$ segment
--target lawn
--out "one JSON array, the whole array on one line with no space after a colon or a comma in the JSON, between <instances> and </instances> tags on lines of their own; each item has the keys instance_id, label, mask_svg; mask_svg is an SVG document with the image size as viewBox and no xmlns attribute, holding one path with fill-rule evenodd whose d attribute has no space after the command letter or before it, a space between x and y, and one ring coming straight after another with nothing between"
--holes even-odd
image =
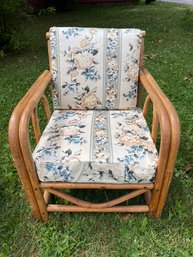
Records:
<instances>
[{"instance_id":1,"label":"lawn","mask_svg":"<svg viewBox=\"0 0 193 257\"><path fill-rule=\"evenodd\" d=\"M193 256L193 154L193 46L192 42L193 34L193 7L156 3L149 5L132 6L128 5L82 7L77 10L65 13L39 16L25 21L23 25L23 30L33 46L19 53L8 54L0 63L0 115L1 119L0 134L0 161L1 165L0 182L0 257L10 256L19 257L73 256L88 257L136 257L140 256L183 257ZM65 214L51 214L48 222L42 223L37 222L32 219L29 207L11 159L7 139L7 129L9 118L14 107L40 73L48 67L45 33L52 25L61 26L136 27L143 29L147 32L145 43L145 52L146 56L145 65L154 76L163 90L171 100L176 108L181 122L181 144L174 176L164 211L161 220L148 218L142 214L136 214L124 222L118 214L87 214L83 213Z\"/></svg>"}]
</instances>

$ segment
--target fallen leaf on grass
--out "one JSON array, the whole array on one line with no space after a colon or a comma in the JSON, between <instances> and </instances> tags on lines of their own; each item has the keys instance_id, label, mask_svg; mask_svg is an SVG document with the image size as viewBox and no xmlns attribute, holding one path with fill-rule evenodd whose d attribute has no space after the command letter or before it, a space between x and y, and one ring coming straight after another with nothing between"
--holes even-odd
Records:
<instances>
[{"instance_id":1,"label":"fallen leaf on grass","mask_svg":"<svg viewBox=\"0 0 193 257\"><path fill-rule=\"evenodd\" d=\"M163 39L154 39L153 42L156 43L162 43L163 41Z\"/></svg>"},{"instance_id":2,"label":"fallen leaf on grass","mask_svg":"<svg viewBox=\"0 0 193 257\"><path fill-rule=\"evenodd\" d=\"M152 60L156 58L156 54L149 53L151 54L144 55L144 59L146 60L147 59Z\"/></svg>"},{"instance_id":3,"label":"fallen leaf on grass","mask_svg":"<svg viewBox=\"0 0 193 257\"><path fill-rule=\"evenodd\" d=\"M120 218L122 221L127 221L127 220L132 218L132 214L128 213L130 214L125 215L121 215Z\"/></svg>"},{"instance_id":4,"label":"fallen leaf on grass","mask_svg":"<svg viewBox=\"0 0 193 257\"><path fill-rule=\"evenodd\" d=\"M163 31L165 34L168 30L166 26L165 26L163 30Z\"/></svg>"},{"instance_id":5,"label":"fallen leaf on grass","mask_svg":"<svg viewBox=\"0 0 193 257\"><path fill-rule=\"evenodd\" d=\"M188 172L193 171L193 164L189 164L185 171L186 172Z\"/></svg>"},{"instance_id":6,"label":"fallen leaf on grass","mask_svg":"<svg viewBox=\"0 0 193 257\"><path fill-rule=\"evenodd\" d=\"M186 74L188 75L184 77L183 80L186 81L191 81L193 76L192 75L190 72L189 74Z\"/></svg>"}]
</instances>

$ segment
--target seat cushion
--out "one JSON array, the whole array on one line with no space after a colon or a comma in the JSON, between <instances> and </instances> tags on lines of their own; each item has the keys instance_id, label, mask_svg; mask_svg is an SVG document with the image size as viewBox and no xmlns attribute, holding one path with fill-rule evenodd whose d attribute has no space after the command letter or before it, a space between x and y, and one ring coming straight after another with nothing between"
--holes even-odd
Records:
<instances>
[{"instance_id":1,"label":"seat cushion","mask_svg":"<svg viewBox=\"0 0 193 257\"><path fill-rule=\"evenodd\" d=\"M50 38L51 65L53 84L53 100L55 109L127 109L130 107L135 107L137 99L138 77L140 58L140 54L142 38L142 32L138 29L113 29L91 28L63 27L52 27L49 32Z\"/></svg>"},{"instance_id":2,"label":"seat cushion","mask_svg":"<svg viewBox=\"0 0 193 257\"><path fill-rule=\"evenodd\" d=\"M40 181L53 181L105 183L148 183L153 182L156 170L158 157L156 148L151 138L150 133L142 113L141 109L135 108L134 109L118 111L87 110L71 111L55 111L43 133L41 138L34 151L33 156Z\"/></svg>"}]
</instances>

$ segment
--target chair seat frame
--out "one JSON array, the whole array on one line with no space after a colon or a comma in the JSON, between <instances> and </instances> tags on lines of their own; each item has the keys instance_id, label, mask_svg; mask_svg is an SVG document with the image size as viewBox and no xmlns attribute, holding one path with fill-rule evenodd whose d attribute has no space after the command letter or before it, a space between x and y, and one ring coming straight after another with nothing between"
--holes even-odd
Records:
<instances>
[{"instance_id":1,"label":"chair seat frame","mask_svg":"<svg viewBox=\"0 0 193 257\"><path fill-rule=\"evenodd\" d=\"M160 130L160 143L157 172L154 183L140 184L119 184L85 183L57 182L40 182L38 178L32 154L29 137L29 126L30 120L32 121L36 142L37 144L41 136L41 133L38 121L37 108L39 102L42 101L45 111L47 119L50 119L51 113L47 99L44 92L52 81L51 76L51 71L45 70L35 82L15 108L10 119L8 132L9 138L9 143L13 159L20 179L32 210L33 219L47 221L49 212L144 212L156 217L161 216L171 182L174 167L178 151L180 139L180 126L178 116L174 107L159 87L154 79L148 71L143 68L143 50L141 56L141 63L139 73L139 97L142 87L147 93L143 108L143 114L146 119L151 102L153 106L152 128L151 135L154 142L156 144L158 133L158 127ZM113 200L101 203L93 203L82 200L62 191L64 189L92 189L121 190L126 189L130 191L125 194ZM118 205L140 195L144 195L146 204L140 205ZM62 205L50 203L50 195L54 195L71 203L71 204ZM138 107L140 102L140 97L138 99Z\"/></svg>"}]
</instances>

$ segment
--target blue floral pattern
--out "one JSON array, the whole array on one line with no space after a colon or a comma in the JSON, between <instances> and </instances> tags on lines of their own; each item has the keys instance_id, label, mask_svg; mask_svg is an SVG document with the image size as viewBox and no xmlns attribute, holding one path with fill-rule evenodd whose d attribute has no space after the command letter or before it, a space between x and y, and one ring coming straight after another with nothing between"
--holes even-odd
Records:
<instances>
[{"instance_id":1,"label":"blue floral pattern","mask_svg":"<svg viewBox=\"0 0 193 257\"><path fill-rule=\"evenodd\" d=\"M57 181L107 183L148 183L154 181L158 158L158 154L154 144L151 138L149 130L141 110L137 108L119 111L87 110L71 111L55 110L33 154L34 159L40 181Z\"/></svg>"},{"instance_id":2,"label":"blue floral pattern","mask_svg":"<svg viewBox=\"0 0 193 257\"><path fill-rule=\"evenodd\" d=\"M126 109L136 106L138 79L140 52L142 35L140 30L134 29L109 29L87 28L62 28L51 27L50 33L51 64L53 84L53 100L55 109Z\"/></svg>"},{"instance_id":3,"label":"blue floral pattern","mask_svg":"<svg viewBox=\"0 0 193 257\"><path fill-rule=\"evenodd\" d=\"M108 112L104 111L99 111L101 112L94 112L93 114L94 118L93 125L94 123L93 134L93 145L94 153L92 159L93 162L108 162L110 161L110 157L109 140L107 129L108 129L108 120L107 122L108 116Z\"/></svg>"},{"instance_id":4,"label":"blue floral pattern","mask_svg":"<svg viewBox=\"0 0 193 257\"><path fill-rule=\"evenodd\" d=\"M118 49L120 46L119 38L119 34L120 30L116 29L108 29L107 32L107 51L106 49L107 55L107 59L106 64L107 62L106 72L107 76L106 83L106 107L109 109L116 109L118 89L119 83L118 79L119 71L119 58Z\"/></svg>"},{"instance_id":5,"label":"blue floral pattern","mask_svg":"<svg viewBox=\"0 0 193 257\"><path fill-rule=\"evenodd\" d=\"M70 37L74 37L74 38L80 34L78 33L84 30L80 28L69 28L66 30L62 31L62 32L65 36L66 40L67 39Z\"/></svg>"}]
</instances>

